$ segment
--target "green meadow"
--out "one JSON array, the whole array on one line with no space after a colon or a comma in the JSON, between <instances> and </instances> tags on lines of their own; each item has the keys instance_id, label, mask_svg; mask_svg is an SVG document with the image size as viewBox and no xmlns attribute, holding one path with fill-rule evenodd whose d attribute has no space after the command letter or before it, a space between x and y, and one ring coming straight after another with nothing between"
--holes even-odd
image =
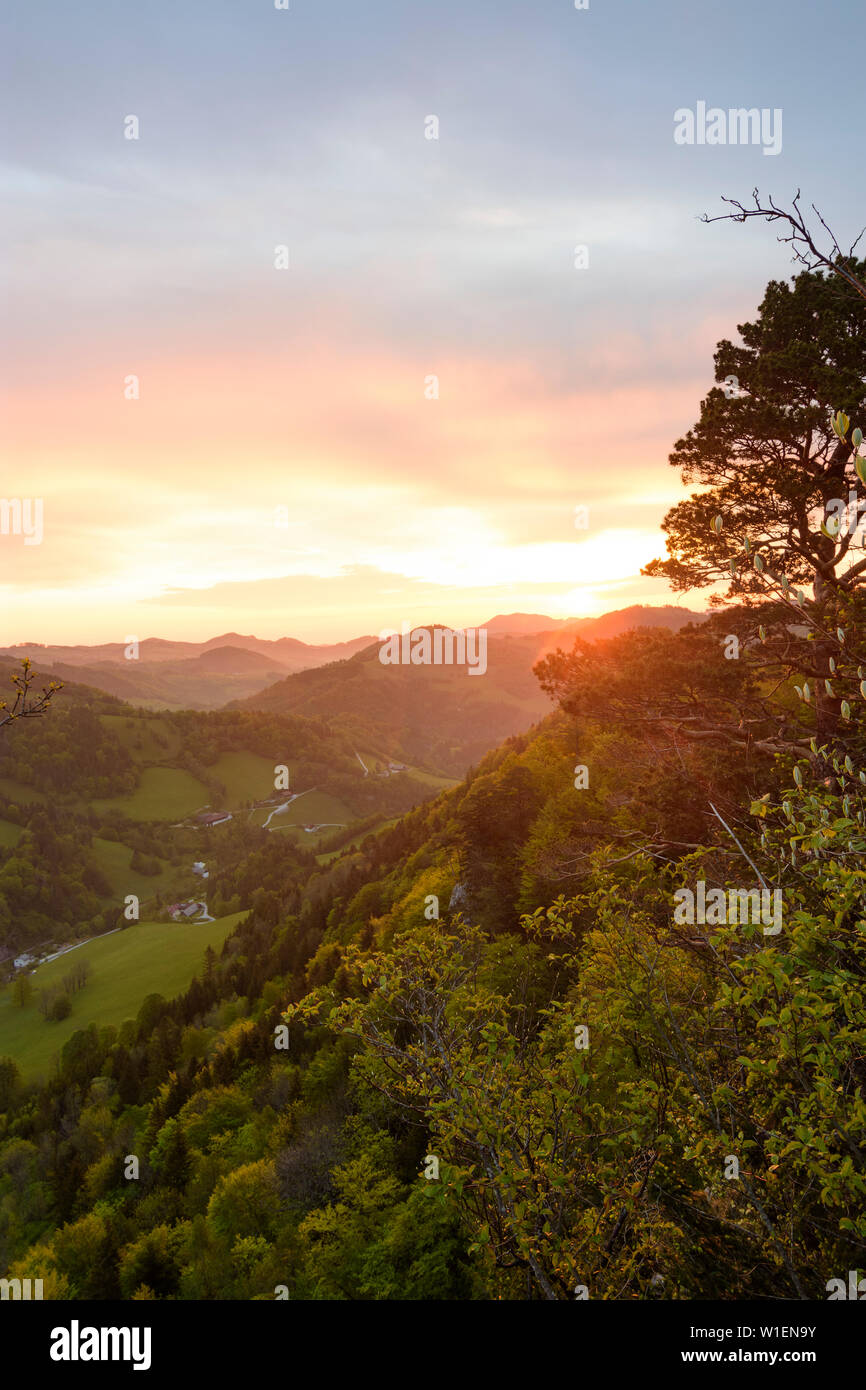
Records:
<instances>
[{"instance_id":1,"label":"green meadow","mask_svg":"<svg viewBox=\"0 0 866 1390\"><path fill-rule=\"evenodd\" d=\"M230 810L235 810L244 802L260 800L274 794L275 762L252 753L240 751L223 753L208 769L226 788L225 807Z\"/></svg>"},{"instance_id":2,"label":"green meadow","mask_svg":"<svg viewBox=\"0 0 866 1390\"><path fill-rule=\"evenodd\" d=\"M0 790L10 801L19 805L26 805L34 802L45 803L48 799L44 793L8 778L0 778Z\"/></svg>"},{"instance_id":3,"label":"green meadow","mask_svg":"<svg viewBox=\"0 0 866 1390\"><path fill-rule=\"evenodd\" d=\"M180 880L190 880L190 869L184 874L183 870L161 860L162 870L158 875L151 876L143 875L131 869L130 864L134 852L127 844L94 837L92 843L93 856L111 886L113 894L118 899L118 905L127 894L135 894L142 901L152 898L159 892L167 892ZM2 823L0 823L0 843L2 843Z\"/></svg>"},{"instance_id":4,"label":"green meadow","mask_svg":"<svg viewBox=\"0 0 866 1390\"><path fill-rule=\"evenodd\" d=\"M114 812L133 820L146 821L166 820L177 821L202 808L209 800L208 790L200 782L185 770L165 767L144 767L141 772L138 785L131 795L95 801L91 804L99 814Z\"/></svg>"},{"instance_id":5,"label":"green meadow","mask_svg":"<svg viewBox=\"0 0 866 1390\"><path fill-rule=\"evenodd\" d=\"M128 1019L134 1019L146 995L157 993L168 999L183 991L201 969L205 950L209 944L217 953L228 935L246 914L242 912L204 923L139 923L91 941L43 965L29 976L34 998L22 1009L13 1004L9 986L0 995L0 1054L14 1058L27 1081L48 1076L64 1043L77 1031L91 1024L118 1026ZM91 965L91 975L83 990L72 997L72 1015L61 1022L47 1022L36 1007L40 990L60 981L75 959L83 955Z\"/></svg>"},{"instance_id":6,"label":"green meadow","mask_svg":"<svg viewBox=\"0 0 866 1390\"><path fill-rule=\"evenodd\" d=\"M316 790L312 790L301 795L283 812L271 819L268 829L283 830L308 824L331 823L336 825L349 824L358 817L341 799L331 794ZM252 817L256 824L262 825L273 808L257 808Z\"/></svg>"},{"instance_id":7,"label":"green meadow","mask_svg":"<svg viewBox=\"0 0 866 1390\"><path fill-rule=\"evenodd\" d=\"M4 820L0 820L0 848L9 849L16 847L22 833L21 827Z\"/></svg>"},{"instance_id":8,"label":"green meadow","mask_svg":"<svg viewBox=\"0 0 866 1390\"><path fill-rule=\"evenodd\" d=\"M459 780L426 772L413 768L409 774L410 779L423 785L443 790L450 789L459 785Z\"/></svg>"},{"instance_id":9,"label":"green meadow","mask_svg":"<svg viewBox=\"0 0 866 1390\"><path fill-rule=\"evenodd\" d=\"M368 836L387 830L398 823L398 818L391 818L383 821L379 824L354 836L343 845L337 849L317 854L317 862L321 865L326 865L346 851L357 848ZM321 837L323 841L328 832L324 832ZM319 838L311 835L309 839Z\"/></svg>"},{"instance_id":10,"label":"green meadow","mask_svg":"<svg viewBox=\"0 0 866 1390\"><path fill-rule=\"evenodd\" d=\"M178 752L181 743L178 733L164 720L139 716L103 715L101 720L124 745L137 763L144 764L139 775L139 785L130 796L94 802L98 811L117 811L130 818L139 820L180 819L202 808L210 799L207 789L186 771L166 766ZM274 793L274 761L246 751L225 752L208 769L225 787L226 793L219 806L236 811L244 803L263 799ZM33 799L29 793L24 799Z\"/></svg>"}]
</instances>

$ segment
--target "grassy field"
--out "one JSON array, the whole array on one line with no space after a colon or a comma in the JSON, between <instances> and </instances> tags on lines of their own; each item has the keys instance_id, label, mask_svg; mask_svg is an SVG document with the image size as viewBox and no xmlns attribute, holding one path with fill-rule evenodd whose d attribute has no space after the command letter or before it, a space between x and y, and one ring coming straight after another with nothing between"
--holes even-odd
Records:
<instances>
[{"instance_id":1,"label":"grassy field","mask_svg":"<svg viewBox=\"0 0 866 1390\"><path fill-rule=\"evenodd\" d=\"M146 995L157 992L168 999L183 991L201 967L205 950L209 944L216 951L246 913L238 913L212 922L176 924L141 923L96 939L40 967L29 977L33 988L33 1001L22 1009L13 1005L9 987L0 996L0 1055L13 1056L26 1080L49 1076L55 1059L71 1034L93 1023L116 1026L135 1017ZM75 958L83 955L91 965L91 977L82 991L73 997L72 1016L61 1022L45 1022L37 1008L39 990L61 980Z\"/></svg>"},{"instance_id":2,"label":"grassy field","mask_svg":"<svg viewBox=\"0 0 866 1390\"><path fill-rule=\"evenodd\" d=\"M193 777L178 769L153 765L170 762L180 747L179 735L163 720L137 716L105 715L100 718L127 748L136 762L144 765L138 790L130 798L116 798L95 803L98 810L115 809L133 819L148 820L169 818L178 819L202 807L208 800L208 793ZM208 770L226 787L226 796L219 809L237 810L245 802L260 800L274 794L274 761L246 751L224 752Z\"/></svg>"},{"instance_id":3,"label":"grassy field","mask_svg":"<svg viewBox=\"0 0 866 1390\"><path fill-rule=\"evenodd\" d=\"M356 818L356 814L340 799L326 792L314 790L301 796L289 807L288 811L278 817L270 824L309 824L325 822L348 824Z\"/></svg>"},{"instance_id":4,"label":"grassy field","mask_svg":"<svg viewBox=\"0 0 866 1390\"><path fill-rule=\"evenodd\" d=\"M343 801L329 793L313 790L300 796L289 807L271 820L269 828L274 830L300 826L308 824L331 823L335 825L347 825L358 817ZM258 810L254 817L256 823L262 824L267 817L268 810Z\"/></svg>"},{"instance_id":5,"label":"grassy field","mask_svg":"<svg viewBox=\"0 0 866 1390\"><path fill-rule=\"evenodd\" d=\"M48 798L43 793L7 778L0 778L0 790L10 801L19 805L23 805L35 802L44 804Z\"/></svg>"},{"instance_id":6,"label":"grassy field","mask_svg":"<svg viewBox=\"0 0 866 1390\"><path fill-rule=\"evenodd\" d=\"M200 782L184 770L164 767L146 767L141 772L138 787L131 795L96 801L91 804L99 814L116 812L130 819L144 821L168 820L173 822L181 819L204 806L209 800L208 792Z\"/></svg>"},{"instance_id":7,"label":"grassy field","mask_svg":"<svg viewBox=\"0 0 866 1390\"><path fill-rule=\"evenodd\" d=\"M207 769L226 786L225 807L230 810L236 810L243 802L259 800L274 794L275 763L256 754L245 752L231 752L222 754L216 763Z\"/></svg>"},{"instance_id":8,"label":"grassy field","mask_svg":"<svg viewBox=\"0 0 866 1390\"><path fill-rule=\"evenodd\" d=\"M413 768L409 774L410 779L424 785L442 790L449 789L459 785L459 779L451 778L421 771Z\"/></svg>"},{"instance_id":9,"label":"grassy field","mask_svg":"<svg viewBox=\"0 0 866 1390\"><path fill-rule=\"evenodd\" d=\"M290 834L303 849L315 851L338 826L351 824L358 817L340 799L328 793L313 790L301 796L289 806L288 810L273 818L268 829L281 834ZM306 832L302 827L308 824L322 824L324 829L314 832ZM262 824L264 820L256 813L257 823Z\"/></svg>"},{"instance_id":10,"label":"grassy field","mask_svg":"<svg viewBox=\"0 0 866 1390\"><path fill-rule=\"evenodd\" d=\"M399 818L390 818L377 825L354 836L338 849L316 855L317 861L321 866L329 863L347 850L357 848L367 837L388 829L397 824ZM303 840L319 840L318 836L305 836ZM321 839L325 839L328 832L323 832Z\"/></svg>"},{"instance_id":11,"label":"grassy field","mask_svg":"<svg viewBox=\"0 0 866 1390\"><path fill-rule=\"evenodd\" d=\"M327 821L347 825L357 818L356 813L338 798L328 793L312 790L302 794L284 811L270 820L269 829L275 829ZM258 807L251 813L250 818L253 824L263 825L274 807Z\"/></svg>"},{"instance_id":12,"label":"grassy field","mask_svg":"<svg viewBox=\"0 0 866 1390\"><path fill-rule=\"evenodd\" d=\"M152 898L157 893L170 891L179 881L183 883L191 877L189 865L186 872L163 861L161 874L148 877L130 869L133 850L125 844L94 837L93 842L93 856L109 882L118 903L128 894L135 894L141 900Z\"/></svg>"},{"instance_id":13,"label":"grassy field","mask_svg":"<svg viewBox=\"0 0 866 1390\"><path fill-rule=\"evenodd\" d=\"M22 828L5 820L0 820L0 848L7 849L16 847L22 833Z\"/></svg>"}]
</instances>

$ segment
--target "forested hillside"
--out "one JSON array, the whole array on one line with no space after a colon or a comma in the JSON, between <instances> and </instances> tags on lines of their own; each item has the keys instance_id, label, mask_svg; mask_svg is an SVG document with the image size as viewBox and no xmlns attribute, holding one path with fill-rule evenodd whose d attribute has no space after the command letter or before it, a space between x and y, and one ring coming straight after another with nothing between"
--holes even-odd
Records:
<instances>
[{"instance_id":1,"label":"forested hillside","mask_svg":"<svg viewBox=\"0 0 866 1390\"><path fill-rule=\"evenodd\" d=\"M46 1298L332 1300L825 1299L829 1282L866 1264L866 679L862 539L834 524L834 498L866 497L866 313L857 291L828 272L770 285L755 320L716 353L716 381L737 373L739 395L714 386L670 461L697 490L666 516L667 556L648 567L683 592L714 588L714 614L700 625L638 630L598 641L563 636L534 671L555 712L480 758L459 784L354 842L317 856L251 824L216 864L214 892L246 915L179 998L147 997L134 1020L76 1031L44 1086L28 1084L11 1058L0 1063L0 1267L15 1276L43 1278ZM237 737L232 710L203 722L185 715L172 722L196 776ZM404 675L357 656L357 691L391 680L394 724L416 752L430 704L410 720ZM277 760L270 709L255 726L250 751ZM290 680L328 695L332 667ZM430 724L440 766L448 737ZM33 727L49 730L57 706Z\"/></svg>"},{"instance_id":2,"label":"forested hillside","mask_svg":"<svg viewBox=\"0 0 866 1390\"><path fill-rule=\"evenodd\" d=\"M591 639L645 626L675 630L701 615L669 605L655 609L637 605L596 618L571 621L551 630L544 616L519 614L492 619L487 630L484 676L469 677L466 665L400 665L383 667L379 659L380 642L367 647L350 658L292 675L241 702L234 702L234 707L328 719L349 733L359 746L387 749L391 757L458 778L503 738L523 732L551 709L533 673L534 664L566 635L576 632Z\"/></svg>"},{"instance_id":3,"label":"forested hillside","mask_svg":"<svg viewBox=\"0 0 866 1390\"><path fill-rule=\"evenodd\" d=\"M382 665L379 659L380 643L368 647L347 660L298 673L245 700L240 707L306 716L318 714L338 722L360 746L387 749L391 757L454 777L460 776L491 747L510 734L525 730L551 708L532 673L533 660L544 645L542 637L534 635L526 638L492 638L486 644L486 669L483 675L470 676L466 665Z\"/></svg>"}]
</instances>

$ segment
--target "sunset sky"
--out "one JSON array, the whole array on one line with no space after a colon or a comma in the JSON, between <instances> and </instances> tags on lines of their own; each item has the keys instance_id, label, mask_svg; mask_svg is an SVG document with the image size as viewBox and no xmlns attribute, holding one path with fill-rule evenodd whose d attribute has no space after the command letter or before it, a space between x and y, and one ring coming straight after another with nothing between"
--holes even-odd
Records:
<instances>
[{"instance_id":1,"label":"sunset sky","mask_svg":"<svg viewBox=\"0 0 866 1390\"><path fill-rule=\"evenodd\" d=\"M43 544L0 534L0 641L93 642L152 636L199 639L227 630L325 641L426 620L465 625L517 610L581 617L639 602L705 605L706 594L676 595L638 570L663 548L658 524L683 487L666 459L712 382L712 348L755 311L767 280L791 274L790 254L766 224L702 226L700 213L721 211L720 194L747 199L754 185L786 202L800 186L847 242L856 234L863 141L862 83L852 63L864 40L863 6L836 2L664 0L593 0L587 12L567 0L292 0L288 13L267 0L146 0L136 6L48 0L4 19L0 157L3 217L0 498L43 498ZM676 146L673 112L703 100L711 106L782 108L784 148ZM289 246L289 270L274 269L275 247ZM574 529L575 506L589 508L589 530ZM575 245L589 247L589 268L574 269ZM129 375L140 379L140 400L123 397ZM439 400L425 398L425 378L439 377ZM127 116L139 118L139 140L124 138ZM424 138L429 115L439 118L439 140Z\"/></svg>"}]
</instances>

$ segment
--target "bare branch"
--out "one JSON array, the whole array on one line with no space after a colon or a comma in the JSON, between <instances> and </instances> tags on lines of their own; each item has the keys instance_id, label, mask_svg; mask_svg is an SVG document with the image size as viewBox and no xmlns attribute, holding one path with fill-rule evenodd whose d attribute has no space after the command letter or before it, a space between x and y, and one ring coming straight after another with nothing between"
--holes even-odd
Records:
<instances>
[{"instance_id":1,"label":"bare branch","mask_svg":"<svg viewBox=\"0 0 866 1390\"><path fill-rule=\"evenodd\" d=\"M866 283L849 267L856 249L866 230L862 229L846 254L842 252L837 239L814 204L812 210L829 238L831 245L828 251L821 250L802 212L799 202L801 195L799 188L789 210L777 205L771 195L763 204L758 189L753 189L754 207L747 207L735 199L722 197L722 201L736 210L714 217L704 214L700 220L706 223L728 220L742 223L756 216L772 223L781 223L789 227L789 234L777 237L780 242L791 245L795 260L811 271L821 268L839 276L862 298L866 300Z\"/></svg>"},{"instance_id":2,"label":"bare branch","mask_svg":"<svg viewBox=\"0 0 866 1390\"><path fill-rule=\"evenodd\" d=\"M0 729L18 719L43 716L47 710L54 696L62 688L62 683L52 680L38 695L32 692L34 676L30 659L25 657L22 662L22 671L12 676L12 684L16 692L11 708L7 700L0 700Z\"/></svg>"}]
</instances>

